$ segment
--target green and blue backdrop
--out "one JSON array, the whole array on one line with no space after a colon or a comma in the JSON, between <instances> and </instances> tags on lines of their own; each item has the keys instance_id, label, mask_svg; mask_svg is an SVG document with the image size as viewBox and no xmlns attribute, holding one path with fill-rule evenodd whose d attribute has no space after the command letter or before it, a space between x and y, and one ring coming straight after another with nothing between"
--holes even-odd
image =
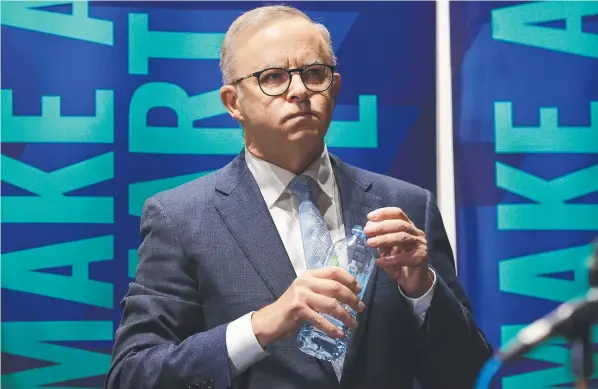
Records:
<instances>
[{"instance_id":1,"label":"green and blue backdrop","mask_svg":"<svg viewBox=\"0 0 598 389\"><path fill-rule=\"evenodd\" d=\"M2 328L2 388L10 389L102 387L121 310L119 304L134 273L139 235L139 217L146 197L221 168L242 150L242 132L225 111L218 96L221 79L218 66L219 47L227 27L242 12L263 3L203 2L66 2L2 1L1 177L2 181ZM327 139L331 151L349 162L374 171L405 179L436 191L435 107L435 6L433 2L325 3L294 3L330 29L343 80L341 93Z\"/></svg>"},{"instance_id":2,"label":"green and blue backdrop","mask_svg":"<svg viewBox=\"0 0 598 389\"><path fill-rule=\"evenodd\" d=\"M453 71L454 139L456 182L459 275L472 301L478 323L496 348L510 341L523 327L554 309L560 304L587 292L589 280L586 266L591 250L591 243L598 235L598 1L497 2L455 2L451 4L451 44ZM570 387L573 380L566 340L556 337L517 362L504 367L497 380L496 388L511 389ZM594 328L593 340L598 342L598 332ZM598 380L593 380L590 387L598 388Z\"/></svg>"}]
</instances>

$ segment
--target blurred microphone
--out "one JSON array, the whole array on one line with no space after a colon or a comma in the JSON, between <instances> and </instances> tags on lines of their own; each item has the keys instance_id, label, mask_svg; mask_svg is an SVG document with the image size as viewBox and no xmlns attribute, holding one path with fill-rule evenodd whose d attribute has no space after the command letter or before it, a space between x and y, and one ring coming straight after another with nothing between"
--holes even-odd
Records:
<instances>
[{"instance_id":1,"label":"blurred microphone","mask_svg":"<svg viewBox=\"0 0 598 389\"><path fill-rule=\"evenodd\" d=\"M514 340L509 343L495 355L504 363L520 357L533 349L541 343L554 336L563 336L570 339L576 336L578 332L590 327L598 318L598 240L594 245L594 249L588 264L590 290L582 297L562 304L550 313L527 326L518 333Z\"/></svg>"},{"instance_id":2,"label":"blurred microphone","mask_svg":"<svg viewBox=\"0 0 598 389\"><path fill-rule=\"evenodd\" d=\"M591 288L598 288L598 239L595 241L593 255L591 255L589 265L589 284Z\"/></svg>"}]
</instances>

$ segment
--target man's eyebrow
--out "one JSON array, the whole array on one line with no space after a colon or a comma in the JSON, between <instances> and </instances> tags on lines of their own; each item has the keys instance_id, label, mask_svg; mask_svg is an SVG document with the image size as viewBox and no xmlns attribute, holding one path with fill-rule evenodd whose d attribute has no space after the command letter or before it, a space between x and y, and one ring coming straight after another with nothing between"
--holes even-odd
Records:
<instances>
[{"instance_id":1,"label":"man's eyebrow","mask_svg":"<svg viewBox=\"0 0 598 389\"><path fill-rule=\"evenodd\" d=\"M283 68L285 67L278 65L280 64L269 63L264 65L259 69L277 68Z\"/></svg>"},{"instance_id":2,"label":"man's eyebrow","mask_svg":"<svg viewBox=\"0 0 598 389\"><path fill-rule=\"evenodd\" d=\"M260 69L261 71L262 69L277 68L286 69L286 67L279 64L272 63L268 63L261 66ZM316 60L305 61L302 66L309 66L315 64L322 64L326 63L323 60L319 59L314 59Z\"/></svg>"},{"instance_id":3,"label":"man's eyebrow","mask_svg":"<svg viewBox=\"0 0 598 389\"><path fill-rule=\"evenodd\" d=\"M317 64L322 64L326 63L322 60L320 59L317 59L313 60L304 62L304 65L307 66Z\"/></svg>"}]
</instances>

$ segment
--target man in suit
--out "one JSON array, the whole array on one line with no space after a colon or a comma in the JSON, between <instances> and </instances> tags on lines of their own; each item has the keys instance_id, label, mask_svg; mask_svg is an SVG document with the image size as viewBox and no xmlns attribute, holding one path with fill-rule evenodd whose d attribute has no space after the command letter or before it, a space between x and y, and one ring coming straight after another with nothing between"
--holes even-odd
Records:
<instances>
[{"instance_id":1,"label":"man in suit","mask_svg":"<svg viewBox=\"0 0 598 389\"><path fill-rule=\"evenodd\" d=\"M468 301L456 277L451 250L434 197L425 189L351 166L329 153L324 142L341 82L327 29L292 7L272 6L256 9L239 17L229 28L222 45L221 62L224 84L220 92L223 104L244 129L246 147L232 162L216 172L147 199L141 219L142 240L136 277L123 301L124 312L106 382L107 389L244 388L307 388L412 389L414 378L425 389L471 389L479 370L492 351L473 319ZM321 261L325 246L347 235L354 225L364 225L369 245L378 251L377 267L368 285L360 285L342 268L314 268L312 262ZM302 322L311 323L334 338L343 334L321 315L328 313L355 330L345 355L336 363L322 361L299 351L295 337ZM359 313L355 320L340 304L348 304ZM355 295L365 287L363 302Z\"/></svg>"}]
</instances>

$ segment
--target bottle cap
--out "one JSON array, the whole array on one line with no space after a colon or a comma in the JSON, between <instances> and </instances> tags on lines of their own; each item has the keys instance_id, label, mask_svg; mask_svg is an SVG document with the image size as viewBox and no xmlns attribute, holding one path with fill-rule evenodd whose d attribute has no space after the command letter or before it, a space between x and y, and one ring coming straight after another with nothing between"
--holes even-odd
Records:
<instances>
[{"instance_id":1,"label":"bottle cap","mask_svg":"<svg viewBox=\"0 0 598 389\"><path fill-rule=\"evenodd\" d=\"M363 231L363 227L359 225L355 225L352 229L352 233L357 236L361 238L365 239L367 238L364 232Z\"/></svg>"}]
</instances>

